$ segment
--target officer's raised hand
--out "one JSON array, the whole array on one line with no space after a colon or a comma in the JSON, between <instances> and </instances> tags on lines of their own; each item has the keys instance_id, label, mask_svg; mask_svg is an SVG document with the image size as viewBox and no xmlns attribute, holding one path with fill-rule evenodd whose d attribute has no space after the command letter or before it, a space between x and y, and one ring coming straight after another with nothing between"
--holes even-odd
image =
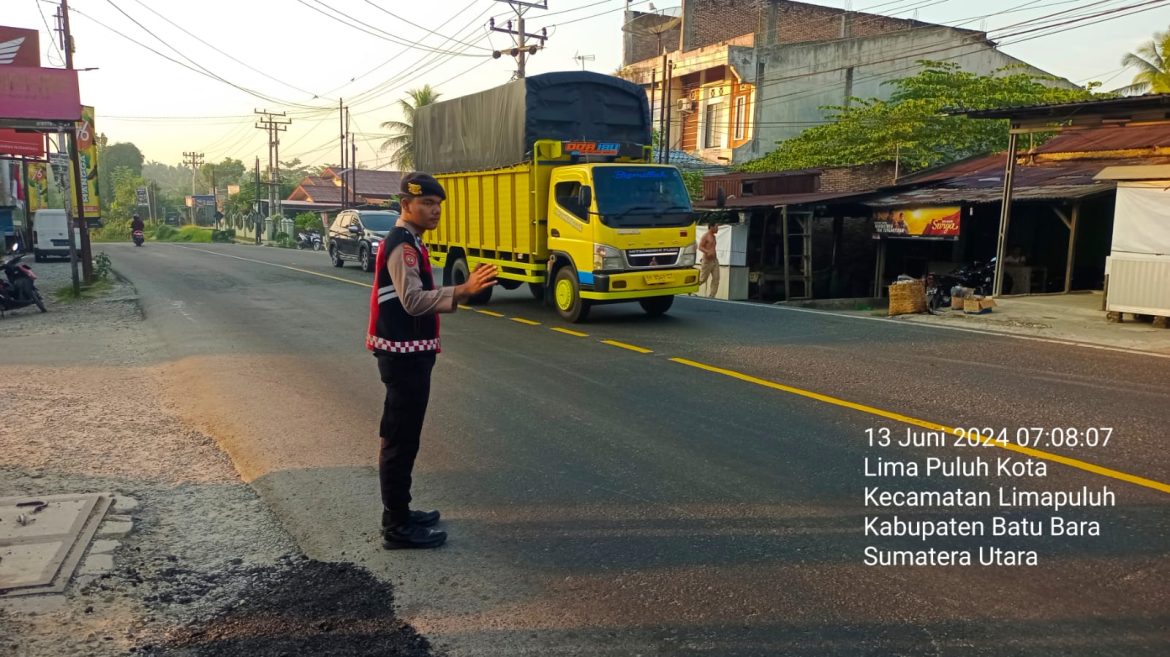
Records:
<instances>
[{"instance_id":1,"label":"officer's raised hand","mask_svg":"<svg viewBox=\"0 0 1170 657\"><path fill-rule=\"evenodd\" d=\"M456 286L455 295L458 302L463 302L487 288L494 286L497 282L498 267L490 264L480 264L476 268L469 276L466 282L460 285Z\"/></svg>"}]
</instances>

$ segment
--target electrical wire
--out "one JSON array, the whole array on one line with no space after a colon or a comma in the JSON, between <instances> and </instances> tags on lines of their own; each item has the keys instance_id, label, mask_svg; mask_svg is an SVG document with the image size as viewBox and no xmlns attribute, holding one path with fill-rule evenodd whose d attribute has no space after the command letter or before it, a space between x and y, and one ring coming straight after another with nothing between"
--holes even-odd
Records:
<instances>
[{"instance_id":1,"label":"electrical wire","mask_svg":"<svg viewBox=\"0 0 1170 657\"><path fill-rule=\"evenodd\" d=\"M46 29L46 33L52 46L52 50L46 49L46 54L52 64L59 66L64 66L64 54L53 35L54 30L50 27L46 17L39 1L33 0L36 6L39 14ZM54 61L52 57L52 51L56 51L58 60Z\"/></svg>"},{"instance_id":2,"label":"electrical wire","mask_svg":"<svg viewBox=\"0 0 1170 657\"><path fill-rule=\"evenodd\" d=\"M280 100L236 84L199 67L185 63L167 55L137 40L75 8L71 8L70 11L108 30L128 41L157 55L171 62L198 74L226 84L254 97L274 103L285 104L312 109L319 109L309 106ZM148 31L154 39L159 38ZM112 0L106 0L112 5Z\"/></svg>"},{"instance_id":3,"label":"electrical wire","mask_svg":"<svg viewBox=\"0 0 1170 657\"><path fill-rule=\"evenodd\" d=\"M314 99L318 98L318 94L301 88L268 74L206 41L152 8L141 0L132 0L167 23L216 52L262 76L286 87L310 96Z\"/></svg>"},{"instance_id":4,"label":"electrical wire","mask_svg":"<svg viewBox=\"0 0 1170 657\"><path fill-rule=\"evenodd\" d=\"M329 7L336 15L330 13L318 7L311 4L306 0L295 0L300 4L316 12L344 25L380 39L421 51L454 56L489 57L491 53L479 54L471 54L452 51L445 51L404 40L376 27L367 28L363 26L359 20L339 10L335 7ZM349 23L341 17L354 22Z\"/></svg>"},{"instance_id":5,"label":"electrical wire","mask_svg":"<svg viewBox=\"0 0 1170 657\"><path fill-rule=\"evenodd\" d=\"M413 62L402 67L403 72L379 83L369 89L350 97L350 103L355 105L382 94L387 90L395 88L399 81L408 75L410 71L420 63L435 56L431 55L423 55ZM331 93L345 87L357 80L367 76L387 65L396 62L399 56L407 51L406 47L390 57L385 61L366 72L352 79L337 89L332 90L328 93ZM490 10L490 5L456 31L456 36L463 35L473 23L482 19ZM475 4L476 0L471 0L467 7L457 13L462 13L468 10Z\"/></svg>"},{"instance_id":6,"label":"electrical wire","mask_svg":"<svg viewBox=\"0 0 1170 657\"><path fill-rule=\"evenodd\" d=\"M442 37L442 35L398 15L376 4L371 0L363 0L368 4L394 18L407 24L425 31L430 35ZM491 50L477 44L467 43L446 36L447 41L453 40L457 43L473 48L484 50Z\"/></svg>"}]
</instances>

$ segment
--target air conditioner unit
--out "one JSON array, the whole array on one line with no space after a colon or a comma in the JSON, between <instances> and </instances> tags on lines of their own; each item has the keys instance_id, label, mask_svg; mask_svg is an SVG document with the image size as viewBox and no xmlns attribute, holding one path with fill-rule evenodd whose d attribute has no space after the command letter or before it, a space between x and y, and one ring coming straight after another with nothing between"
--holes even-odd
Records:
<instances>
[{"instance_id":1,"label":"air conditioner unit","mask_svg":"<svg viewBox=\"0 0 1170 657\"><path fill-rule=\"evenodd\" d=\"M677 101L677 109L679 112L690 113L695 111L697 102L688 98L679 98Z\"/></svg>"}]
</instances>

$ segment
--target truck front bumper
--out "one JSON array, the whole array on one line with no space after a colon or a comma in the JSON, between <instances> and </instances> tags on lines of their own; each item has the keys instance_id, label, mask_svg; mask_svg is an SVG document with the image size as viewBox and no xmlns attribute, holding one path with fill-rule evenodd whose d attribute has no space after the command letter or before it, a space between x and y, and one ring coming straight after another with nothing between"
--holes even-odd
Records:
<instances>
[{"instance_id":1,"label":"truck front bumper","mask_svg":"<svg viewBox=\"0 0 1170 657\"><path fill-rule=\"evenodd\" d=\"M580 294L582 298L596 301L638 299L642 298L693 293L697 291L699 271L693 268L613 273L594 272L592 276L592 285L583 285Z\"/></svg>"}]
</instances>

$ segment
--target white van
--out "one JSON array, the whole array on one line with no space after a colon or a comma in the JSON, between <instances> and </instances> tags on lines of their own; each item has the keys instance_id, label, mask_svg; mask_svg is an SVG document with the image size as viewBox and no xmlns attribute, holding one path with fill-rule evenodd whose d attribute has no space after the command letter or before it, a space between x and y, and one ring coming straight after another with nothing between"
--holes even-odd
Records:
<instances>
[{"instance_id":1,"label":"white van","mask_svg":"<svg viewBox=\"0 0 1170 657\"><path fill-rule=\"evenodd\" d=\"M68 228L69 222L63 209L43 209L35 211L32 225L33 229L33 252L35 261L39 262L48 257L69 257ZM80 250L80 230L75 227L73 232L75 247Z\"/></svg>"}]
</instances>

